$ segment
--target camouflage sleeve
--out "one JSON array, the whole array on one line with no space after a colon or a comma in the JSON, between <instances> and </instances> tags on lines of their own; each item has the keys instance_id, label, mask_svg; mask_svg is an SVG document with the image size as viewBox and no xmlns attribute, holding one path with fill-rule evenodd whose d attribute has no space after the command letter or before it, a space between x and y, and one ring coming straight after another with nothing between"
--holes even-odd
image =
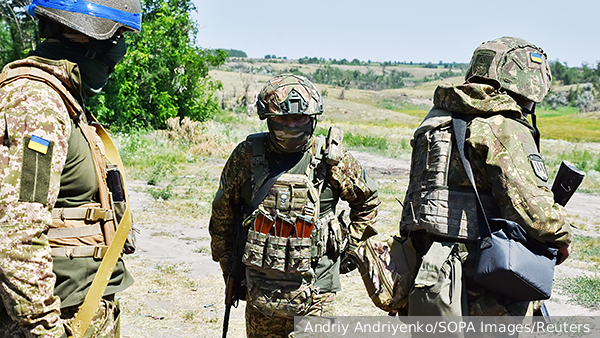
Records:
<instances>
[{"instance_id":1,"label":"camouflage sleeve","mask_svg":"<svg viewBox=\"0 0 600 338\"><path fill-rule=\"evenodd\" d=\"M554 202L553 193L549 190L547 173L541 157L538 153L534 140L529 129L517 121L498 115L487 119L474 119L469 128L470 134L468 142L473 146L482 162L485 161L485 174L491 182L493 196L502 213L502 217L518 222L531 235L538 240L557 247L567 246L571 240L571 233L570 226L566 220L566 213L563 207Z\"/></svg>"},{"instance_id":2,"label":"camouflage sleeve","mask_svg":"<svg viewBox=\"0 0 600 338\"><path fill-rule=\"evenodd\" d=\"M60 337L65 333L60 318L60 299L53 295L56 278L53 272L50 248L45 234L51 222L51 210L57 198L60 186L60 177L67 155L67 144L71 129L69 114L60 96L48 86L40 82L22 79L7 85L0 92L0 151L0 225L0 296L9 315L26 333L26 337Z\"/></svg>"},{"instance_id":3,"label":"camouflage sleeve","mask_svg":"<svg viewBox=\"0 0 600 338\"><path fill-rule=\"evenodd\" d=\"M242 142L233 151L225 165L222 172L219 183L219 187L212 204L211 218L209 224L209 230L211 237L211 245L212 257L214 261L220 261L231 254L234 239L233 234L234 230L236 213L241 213L241 192L243 184L250 178L250 164L251 154L246 151L247 147L247 142Z\"/></svg>"},{"instance_id":4,"label":"camouflage sleeve","mask_svg":"<svg viewBox=\"0 0 600 338\"><path fill-rule=\"evenodd\" d=\"M364 239L363 234L367 227L374 227L377 217L380 202L376 182L369 177L366 173L360 162L353 157L345 148L342 158L339 163L331 168L330 174L332 183L339 189L341 199L348 202L351 209L350 213L351 227L351 243L354 244Z\"/></svg>"}]
</instances>

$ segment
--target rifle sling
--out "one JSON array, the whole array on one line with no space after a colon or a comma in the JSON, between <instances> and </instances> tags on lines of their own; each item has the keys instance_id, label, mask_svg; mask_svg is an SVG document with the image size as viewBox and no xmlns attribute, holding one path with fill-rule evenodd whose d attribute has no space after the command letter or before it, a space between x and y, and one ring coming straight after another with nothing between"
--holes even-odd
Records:
<instances>
[{"instance_id":1,"label":"rifle sling","mask_svg":"<svg viewBox=\"0 0 600 338\"><path fill-rule=\"evenodd\" d=\"M83 303L79 308L78 312L72 323L72 327L74 332L73 338L82 338L91 322L110 279L110 277L117 262L121 255L122 249L124 245L131 228L132 223L129 203L127 203L125 212L121 220L118 225L116 232L95 276ZM105 129L89 114L91 125L95 127L97 132L105 146L106 156L109 162L117 164L120 171L125 172L123 164L116 148ZM125 180L123 180L124 195L128 196Z\"/></svg>"},{"instance_id":2,"label":"rifle sling","mask_svg":"<svg viewBox=\"0 0 600 338\"><path fill-rule=\"evenodd\" d=\"M264 181L260 188L253 197L251 203L251 210L255 210L260 204L266 196L277 180L281 175L289 170L300 161L303 156L302 152L290 154L271 171L268 176Z\"/></svg>"}]
</instances>

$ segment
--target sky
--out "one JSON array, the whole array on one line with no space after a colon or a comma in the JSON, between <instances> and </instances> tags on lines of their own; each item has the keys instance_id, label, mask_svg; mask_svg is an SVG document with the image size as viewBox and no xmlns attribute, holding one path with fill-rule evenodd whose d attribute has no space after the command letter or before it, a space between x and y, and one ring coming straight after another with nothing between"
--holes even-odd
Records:
<instances>
[{"instance_id":1,"label":"sky","mask_svg":"<svg viewBox=\"0 0 600 338\"><path fill-rule=\"evenodd\" d=\"M503 36L514 36L522 38L542 48L550 60L565 62L571 67L587 63L594 68L600 59L600 0L519 0L494 1L490 0L417 0L410 1L394 0L302 0L288 1L258 0L193 0L198 10L192 16L200 28L196 43L202 47L243 50L250 58L261 58L269 54L292 59L311 57L368 61L386 61L468 63L475 48L482 43Z\"/></svg>"}]
</instances>

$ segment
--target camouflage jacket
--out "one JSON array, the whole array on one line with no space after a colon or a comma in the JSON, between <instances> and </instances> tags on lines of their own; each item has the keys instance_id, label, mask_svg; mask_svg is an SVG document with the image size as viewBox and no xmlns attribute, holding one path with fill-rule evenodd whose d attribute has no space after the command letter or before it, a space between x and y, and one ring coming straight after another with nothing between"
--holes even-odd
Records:
<instances>
[{"instance_id":1,"label":"camouflage jacket","mask_svg":"<svg viewBox=\"0 0 600 338\"><path fill-rule=\"evenodd\" d=\"M477 187L488 217L500 217L517 222L531 235L539 241L558 247L567 246L571 240L571 233L564 208L554 202L542 158L539 154L533 135L533 129L522 115L521 109L509 95L497 93L492 86L481 84L466 84L458 86L442 85L437 88L434 97L434 107L414 133L410 183L407 191L401 224L401 232L406 233L410 230L424 229L437 235L466 239L477 239L478 227L474 193L464 169L453 138L448 137L452 132L452 112L462 113L473 117L468 126L466 141ZM447 131L448 156L442 155L446 150L435 149L433 139L443 134L435 131Z\"/></svg>"},{"instance_id":2,"label":"camouflage jacket","mask_svg":"<svg viewBox=\"0 0 600 338\"><path fill-rule=\"evenodd\" d=\"M42 337L61 337L64 333L59 307L81 304L95 273L94 268L100 264L91 257L71 258L65 257L51 257L51 250L46 234L52 221L51 212L55 205L74 206L93 201L97 196L98 185L93 164L90 168L91 154L83 136L74 138L79 129L73 122L63 99L56 90L44 82L25 78L20 78L4 85L0 90L0 264L2 275L0 294L3 301L0 305L23 332L23 336ZM5 69L24 67L38 68L56 77L76 98L80 98L80 78L77 65L64 60L56 61L31 57L8 64ZM110 283L114 292L116 283L118 289L124 288L123 279L132 284L121 261L117 266ZM3 333L0 327L0 336L12 337ZM114 283L116 274L121 282ZM74 140L84 140L75 146ZM12 332L17 337L22 335Z\"/></svg>"},{"instance_id":3,"label":"camouflage jacket","mask_svg":"<svg viewBox=\"0 0 600 338\"><path fill-rule=\"evenodd\" d=\"M226 261L232 251L235 216L244 213L244 217L253 211L247 209L251 199L252 189L251 176L252 178L251 164L252 150L248 141L244 141L235 148L224 167L220 180L220 185L212 205L212 212L209 228L211 236L212 259L221 262ZM320 201L321 218L328 214L336 212L336 206L340 198L350 204L350 241L355 243L361 240L365 229L374 225L377 216L379 201L376 183L369 178L359 162L343 148L343 155L338 164L334 166L327 165L325 184L321 194ZM339 268L335 271L339 263L337 258L332 259L326 254L319 262L315 271L318 285L322 292L335 291L340 290L339 279ZM285 158L284 154L276 152L270 142L266 142L265 152L270 168L273 168ZM314 137L310 140L311 146L315 146ZM287 172L293 172L295 167Z\"/></svg>"}]
</instances>

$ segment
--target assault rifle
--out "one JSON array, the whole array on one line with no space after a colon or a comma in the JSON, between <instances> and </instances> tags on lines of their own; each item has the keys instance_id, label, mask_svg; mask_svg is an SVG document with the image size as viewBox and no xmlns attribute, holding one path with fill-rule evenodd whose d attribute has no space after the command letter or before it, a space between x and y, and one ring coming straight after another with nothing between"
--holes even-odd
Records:
<instances>
[{"instance_id":1,"label":"assault rifle","mask_svg":"<svg viewBox=\"0 0 600 338\"><path fill-rule=\"evenodd\" d=\"M227 334L231 309L232 306L237 308L240 300L245 300L246 292L246 287L242 283L245 278L245 266L242 262L243 251L247 235L248 227L243 226L242 221L242 217L243 211L236 215L234 225L234 241L232 249L232 253L229 260L229 270L226 282L225 309L223 325L223 332L222 337L226 338Z\"/></svg>"}]
</instances>

